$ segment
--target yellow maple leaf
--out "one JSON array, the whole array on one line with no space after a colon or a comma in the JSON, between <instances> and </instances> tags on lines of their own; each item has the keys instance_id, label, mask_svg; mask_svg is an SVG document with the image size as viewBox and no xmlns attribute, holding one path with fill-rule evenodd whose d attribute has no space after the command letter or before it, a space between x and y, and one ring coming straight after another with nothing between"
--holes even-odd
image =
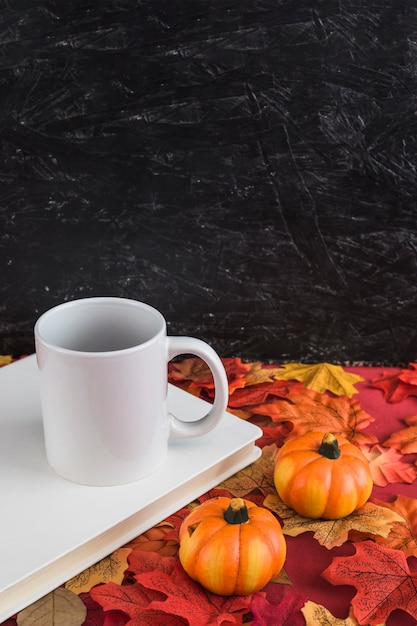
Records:
<instances>
[{"instance_id":1,"label":"yellow maple leaf","mask_svg":"<svg viewBox=\"0 0 417 626\"><path fill-rule=\"evenodd\" d=\"M127 557L133 551L129 548L120 548L108 556L71 579L65 584L65 588L70 590L74 593L78 595L82 593L90 591L91 588L101 583L105 583L111 581L117 584L121 584L123 580L125 572L128 566Z\"/></svg>"},{"instance_id":2,"label":"yellow maple leaf","mask_svg":"<svg viewBox=\"0 0 417 626\"><path fill-rule=\"evenodd\" d=\"M12 360L13 360L11 355L0 355L0 367L1 367L8 364L12 362Z\"/></svg>"},{"instance_id":3,"label":"yellow maple leaf","mask_svg":"<svg viewBox=\"0 0 417 626\"><path fill-rule=\"evenodd\" d=\"M327 363L311 364L293 363L283 364L283 370L274 374L278 380L296 380L304 383L306 387L323 394L326 390L331 392L336 395L347 395L349 398L358 393L353 384L364 380L362 377L345 371L341 366Z\"/></svg>"},{"instance_id":4,"label":"yellow maple leaf","mask_svg":"<svg viewBox=\"0 0 417 626\"><path fill-rule=\"evenodd\" d=\"M340 546L348 540L350 531L359 532L362 537L379 535L387 537L394 522L405 521L399 514L384 507L368 502L363 506L346 517L334 520L316 520L300 516L292 509L284 504L278 496L269 494L262 504L276 513L283 522L283 529L284 534L294 537L305 532L313 531L315 539L323 546L329 549Z\"/></svg>"}]
</instances>

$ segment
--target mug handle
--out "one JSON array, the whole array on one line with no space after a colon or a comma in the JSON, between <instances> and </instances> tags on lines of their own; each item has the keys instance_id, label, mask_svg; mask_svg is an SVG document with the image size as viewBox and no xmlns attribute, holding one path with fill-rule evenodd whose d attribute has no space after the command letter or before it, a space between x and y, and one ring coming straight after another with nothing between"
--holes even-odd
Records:
<instances>
[{"instance_id":1,"label":"mug handle","mask_svg":"<svg viewBox=\"0 0 417 626\"><path fill-rule=\"evenodd\" d=\"M167 336L168 346L168 361L173 358L182 354L192 354L197 356L204 360L211 370L214 379L215 389L215 397L213 405L207 414L198 420L190 422L183 421L171 414L169 416L169 438L187 438L200 436L205 434L212 430L218 423L223 415L227 407L229 395L228 388L228 381L224 367L219 357L212 347L205 342L199 339L191 337L181 337Z\"/></svg>"}]
</instances>

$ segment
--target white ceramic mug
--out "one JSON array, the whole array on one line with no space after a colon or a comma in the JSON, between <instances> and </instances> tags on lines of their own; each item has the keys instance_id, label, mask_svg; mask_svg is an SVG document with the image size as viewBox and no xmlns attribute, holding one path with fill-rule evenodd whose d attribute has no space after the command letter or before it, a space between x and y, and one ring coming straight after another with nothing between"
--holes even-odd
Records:
<instances>
[{"instance_id":1,"label":"white ceramic mug","mask_svg":"<svg viewBox=\"0 0 417 626\"><path fill-rule=\"evenodd\" d=\"M213 429L224 414L228 400L228 382L222 362L214 350L206 343L196 338L167 336L165 319L160 312L148 305L134 300L114 297L99 297L70 301L52 308L39 318L35 326L35 344L40 377L41 403L47 459L50 465L59 475L78 483L97 486L117 485L137 480L151 473L164 462L170 438L201 436ZM168 413L167 402L168 361L181 354L193 354L203 359L211 369L215 385L215 400L207 415L195 422L184 422Z\"/></svg>"}]
</instances>

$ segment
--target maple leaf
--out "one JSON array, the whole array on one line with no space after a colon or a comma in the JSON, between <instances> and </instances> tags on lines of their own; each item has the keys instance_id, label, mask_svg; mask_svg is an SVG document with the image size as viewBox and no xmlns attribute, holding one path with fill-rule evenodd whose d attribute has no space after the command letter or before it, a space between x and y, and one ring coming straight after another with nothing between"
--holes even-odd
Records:
<instances>
[{"instance_id":1,"label":"maple leaf","mask_svg":"<svg viewBox=\"0 0 417 626\"><path fill-rule=\"evenodd\" d=\"M410 363L411 370L402 369L399 373L383 373L381 377L369 381L369 385L374 388L380 389L383 392L385 400L390 403L397 403L402 401L409 396L417 396L417 364L413 363Z\"/></svg>"},{"instance_id":2,"label":"maple leaf","mask_svg":"<svg viewBox=\"0 0 417 626\"><path fill-rule=\"evenodd\" d=\"M373 481L374 484L379 486L384 487L392 483L411 483L417 478L417 468L412 465L401 461L403 455L392 448L386 449L378 445L374 445L370 451L363 451L368 460Z\"/></svg>"},{"instance_id":3,"label":"maple leaf","mask_svg":"<svg viewBox=\"0 0 417 626\"><path fill-rule=\"evenodd\" d=\"M125 572L128 566L127 558L131 551L129 548L120 548L100 561L66 582L65 587L66 588L77 594L87 592L93 587L101 583L112 581L120 584L123 580Z\"/></svg>"},{"instance_id":4,"label":"maple leaf","mask_svg":"<svg viewBox=\"0 0 417 626\"><path fill-rule=\"evenodd\" d=\"M292 585L292 583L287 573L283 567L280 572L270 580L270 584L271 583L282 585Z\"/></svg>"},{"instance_id":5,"label":"maple leaf","mask_svg":"<svg viewBox=\"0 0 417 626\"><path fill-rule=\"evenodd\" d=\"M263 382L255 384L247 385L243 388L238 389L233 392L229 398L229 407L234 409L246 407L245 408L266 402L269 396L276 396L285 398L288 395L290 388L286 381L279 380L275 380L272 382Z\"/></svg>"},{"instance_id":6,"label":"maple leaf","mask_svg":"<svg viewBox=\"0 0 417 626\"><path fill-rule=\"evenodd\" d=\"M159 553L155 552L150 552L139 550L133 550L129 556L129 569L133 574L145 572L162 571L168 574L175 568L176 558L169 556L163 556Z\"/></svg>"},{"instance_id":7,"label":"maple leaf","mask_svg":"<svg viewBox=\"0 0 417 626\"><path fill-rule=\"evenodd\" d=\"M207 592L204 588L189 577L177 561L169 574L163 571L149 571L136 575L135 579L143 586L148 589L162 591L167 599L162 600L153 600L148 607L148 611L159 611L185 618L195 626L205 626L224 623L241 624L243 615L248 609L248 597L232 596L219 596Z\"/></svg>"},{"instance_id":8,"label":"maple leaf","mask_svg":"<svg viewBox=\"0 0 417 626\"><path fill-rule=\"evenodd\" d=\"M294 537L306 532L312 531L316 540L323 546L330 550L335 547L340 546L348 540L350 531L355 531L368 536L379 535L388 536L393 522L404 520L396 511L389 511L384 507L369 502L346 517L335 520L316 520L300 516L292 509L286 506L277 495L268 495L265 499L263 505L277 514L282 521L284 534Z\"/></svg>"},{"instance_id":9,"label":"maple leaf","mask_svg":"<svg viewBox=\"0 0 417 626\"><path fill-rule=\"evenodd\" d=\"M174 363L170 363L169 368L169 381L175 384L189 382L188 389L196 388L200 390L203 389L208 392L214 391L214 380L210 369L206 363L198 357L190 357ZM244 386L250 370L250 365L242 362L240 358L223 358L222 361L226 371L229 385L229 396L234 390Z\"/></svg>"},{"instance_id":10,"label":"maple leaf","mask_svg":"<svg viewBox=\"0 0 417 626\"><path fill-rule=\"evenodd\" d=\"M165 520L151 528L129 542L126 546L132 549L136 549L151 552L157 552L164 556L174 556L177 554L179 546L179 542L176 537L174 540L172 532L175 527L173 524Z\"/></svg>"},{"instance_id":11,"label":"maple leaf","mask_svg":"<svg viewBox=\"0 0 417 626\"><path fill-rule=\"evenodd\" d=\"M335 618L324 606L317 604L309 600L301 610L304 616L306 626L360 626L353 612L353 608L350 606L349 614L346 619ZM376 626L385 626L383 623ZM367 624L362 626L368 626Z\"/></svg>"},{"instance_id":12,"label":"maple leaf","mask_svg":"<svg viewBox=\"0 0 417 626\"><path fill-rule=\"evenodd\" d=\"M261 457L250 465L239 471L218 485L220 489L225 489L230 494L235 497L243 497L255 490L258 490L265 495L276 492L274 482L273 475L275 460L278 450L275 444L263 446Z\"/></svg>"},{"instance_id":13,"label":"maple leaf","mask_svg":"<svg viewBox=\"0 0 417 626\"><path fill-rule=\"evenodd\" d=\"M386 548L371 541L365 541L355 544L356 554L352 556L334 558L331 564L321 575L331 584L352 585L356 588L357 592L352 601L354 613L360 624L366 624L377 625L386 620L394 609L402 609L417 620L417 573L411 573L403 552Z\"/></svg>"},{"instance_id":14,"label":"maple leaf","mask_svg":"<svg viewBox=\"0 0 417 626\"><path fill-rule=\"evenodd\" d=\"M411 363L413 362L409 363L409 369L402 369L401 373L399 375L400 380L409 384L417 386L417 363Z\"/></svg>"},{"instance_id":15,"label":"maple leaf","mask_svg":"<svg viewBox=\"0 0 417 626\"><path fill-rule=\"evenodd\" d=\"M406 557L412 556L417 557L417 500L400 494L393 503L375 501L380 505L386 507L400 515L403 519L402 521L394 522L392 526L389 534L386 538L376 537L375 540L386 547L403 551Z\"/></svg>"},{"instance_id":16,"label":"maple leaf","mask_svg":"<svg viewBox=\"0 0 417 626\"><path fill-rule=\"evenodd\" d=\"M249 364L250 366L247 377L246 386L258 385L266 382L268 383L272 383L276 380L281 379L280 375L283 371L282 367L267 366L260 362L254 362ZM278 388L282 386L279 384Z\"/></svg>"},{"instance_id":17,"label":"maple leaf","mask_svg":"<svg viewBox=\"0 0 417 626\"><path fill-rule=\"evenodd\" d=\"M374 419L361 408L358 402L343 396L335 398L330 396L309 390L301 392L290 392L287 398L282 400L279 399L253 408L254 412L263 415L268 415L275 423L291 422L293 427L288 437L292 439L307 432L316 431L331 432L336 435L342 435L360 447L377 443L377 439L374 435L362 432Z\"/></svg>"},{"instance_id":18,"label":"maple leaf","mask_svg":"<svg viewBox=\"0 0 417 626\"><path fill-rule=\"evenodd\" d=\"M144 612L146 612L151 601L165 598L164 594L155 590L146 588L139 584L119 585L113 582L109 582L90 589L90 597L101 606L105 611L112 611L116 610L121 611L128 615L132 621L129 626L135 623L146 625L146 621L143 617ZM134 572L147 571L167 572L169 574L175 565L176 559L173 557L162 557L157 553L134 550L129 555L129 569Z\"/></svg>"},{"instance_id":19,"label":"maple leaf","mask_svg":"<svg viewBox=\"0 0 417 626\"><path fill-rule=\"evenodd\" d=\"M105 612L99 604L92 599L89 593L79 594L87 610L86 619L82 626L125 626L129 620L129 617L121 611L114 610Z\"/></svg>"},{"instance_id":20,"label":"maple leaf","mask_svg":"<svg viewBox=\"0 0 417 626\"><path fill-rule=\"evenodd\" d=\"M361 376L347 372L340 366L327 363L321 363L312 365L299 363L291 363L283 365L284 371L276 377L283 380L296 380L304 383L306 387L323 394L327 390L338 396L343 395L350 397L359 392L354 388L354 383L361 382L364 380Z\"/></svg>"},{"instance_id":21,"label":"maple leaf","mask_svg":"<svg viewBox=\"0 0 417 626\"><path fill-rule=\"evenodd\" d=\"M70 623L73 626L81 626L85 620L87 611L86 607L79 597L70 590L63 588L58 588L40 599L23 610L19 613L17 618L19 626L32 626L35 624L52 624L55 626L65 626Z\"/></svg>"},{"instance_id":22,"label":"maple leaf","mask_svg":"<svg viewBox=\"0 0 417 626\"><path fill-rule=\"evenodd\" d=\"M301 609L305 601L304 597L285 587L279 585L275 585L272 594L269 590L271 586L270 584L265 588L267 592L255 593L249 606L253 619L250 626L285 626L289 624L292 626L304 626L304 620L301 613Z\"/></svg>"},{"instance_id":23,"label":"maple leaf","mask_svg":"<svg viewBox=\"0 0 417 626\"><path fill-rule=\"evenodd\" d=\"M395 432L383 443L383 446L390 447L400 450L402 454L417 453L417 416L412 416L404 419L404 420L409 427Z\"/></svg>"},{"instance_id":24,"label":"maple leaf","mask_svg":"<svg viewBox=\"0 0 417 626\"><path fill-rule=\"evenodd\" d=\"M268 445L272 445L273 444L280 448L287 439L291 428L288 428L288 424L285 423L281 424L273 424L272 426L266 425L261 425L262 431L262 435L256 442L259 447L262 448ZM258 420L251 420L251 422L256 424Z\"/></svg>"},{"instance_id":25,"label":"maple leaf","mask_svg":"<svg viewBox=\"0 0 417 626\"><path fill-rule=\"evenodd\" d=\"M0 367L2 367L9 364L13 361L13 357L10 355L0 355Z\"/></svg>"}]
</instances>

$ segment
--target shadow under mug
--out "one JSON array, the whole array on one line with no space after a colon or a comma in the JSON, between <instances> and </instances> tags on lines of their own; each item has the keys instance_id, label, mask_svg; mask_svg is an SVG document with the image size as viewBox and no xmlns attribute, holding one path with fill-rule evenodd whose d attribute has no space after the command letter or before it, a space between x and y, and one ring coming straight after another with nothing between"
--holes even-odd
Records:
<instances>
[{"instance_id":1,"label":"shadow under mug","mask_svg":"<svg viewBox=\"0 0 417 626\"><path fill-rule=\"evenodd\" d=\"M145 303L119 297L96 297L65 302L47 311L36 322L34 331L37 361L40 373L41 406L47 459L51 467L62 477L81 484L99 486L121 485L145 477L162 465L166 457L169 439L203 436L217 425L227 407L228 397L228 382L222 362L216 352L206 343L196 338L167 336L165 319L160 312ZM207 414L197 421L185 422L169 414L167 404L168 376L168 361L182 354L193 354L205 360L213 375L215 387L214 403Z\"/></svg>"}]
</instances>

